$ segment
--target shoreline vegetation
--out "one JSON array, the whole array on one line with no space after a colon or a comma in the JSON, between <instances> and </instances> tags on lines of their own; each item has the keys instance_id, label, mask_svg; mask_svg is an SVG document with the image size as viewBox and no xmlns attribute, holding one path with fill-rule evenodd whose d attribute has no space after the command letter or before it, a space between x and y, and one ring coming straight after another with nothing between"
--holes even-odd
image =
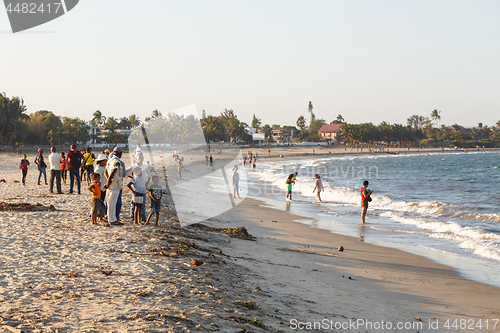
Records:
<instances>
[{"instance_id":1,"label":"shoreline vegetation","mask_svg":"<svg viewBox=\"0 0 500 333\"><path fill-rule=\"evenodd\" d=\"M161 143L176 146L188 146L195 134L203 135L206 142L217 144L222 142L245 144L253 144L251 129L264 134L264 142L272 144L276 142L295 144L303 142L320 143L330 142L337 146L341 143L356 148L449 148L494 148L500 146L500 120L490 127L480 122L474 127L465 127L455 123L451 126L439 125L442 112L436 109L430 112L430 116L416 115L408 116L406 125L383 121L378 126L370 122L358 124L348 123L341 114L329 122L322 118L317 118L313 111L313 104L309 102L308 110L309 120L301 114L293 125L275 124L265 124L254 114L250 124L241 121L232 109L224 109L219 116L207 115L204 109L201 116L177 114L173 111L164 115L156 109L143 121L135 114L119 118L106 116L99 110L92 113L92 117L89 121L76 117L59 116L48 110L41 110L28 114L22 97L9 97L4 93L0 93L0 148L10 147L16 149L23 146L66 146L75 142L82 146L97 144L117 145L126 143L132 130L142 126L147 127L156 121L157 129L149 134L162 139ZM321 133L320 129L327 124L341 124L337 133Z\"/></svg>"},{"instance_id":2,"label":"shoreline vegetation","mask_svg":"<svg viewBox=\"0 0 500 333\"><path fill-rule=\"evenodd\" d=\"M295 323L323 322L325 318L334 323L347 323L351 320L363 320L373 324L382 322L402 323L422 332L428 331L429 322L439 320L440 331L445 331L446 320L472 320L476 323L498 318L499 288L461 278L455 270L422 257L395 249L368 244L353 238L332 233L297 222L304 218L270 208L260 201L248 198L229 211L202 223L184 228L179 226L171 199L164 194L160 226L135 227L129 215L123 212L124 226L108 228L95 227L90 224L90 201L87 195L49 195L48 187L35 185L33 168L25 188L13 181L21 179L16 154L2 153L0 163L3 177L1 202L9 204L19 202L37 208L30 211L2 210L2 250L0 254L0 325L4 330L20 332L70 332L78 328L84 332L117 331L195 332L206 331L237 332L289 332ZM186 154L186 167L194 174L206 170L204 154ZM322 157L329 154L309 154L311 147L293 147L303 158ZM360 326L355 329L336 330L344 332L383 332L370 326ZM222 166L226 162L224 154L215 156L214 164ZM124 202L129 203L132 195L124 190ZM266 160L297 158L291 155L280 158L275 155Z\"/></svg>"}]
</instances>

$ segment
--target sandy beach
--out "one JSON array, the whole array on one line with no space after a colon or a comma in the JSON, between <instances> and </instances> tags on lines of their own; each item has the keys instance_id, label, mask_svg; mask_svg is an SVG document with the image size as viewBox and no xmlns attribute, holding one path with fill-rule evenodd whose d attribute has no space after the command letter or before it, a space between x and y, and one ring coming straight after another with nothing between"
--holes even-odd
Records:
<instances>
[{"instance_id":1,"label":"sandy beach","mask_svg":"<svg viewBox=\"0 0 500 333\"><path fill-rule=\"evenodd\" d=\"M47 186L36 186L35 167L30 168L27 185L21 187L18 156L3 153L0 157L1 189L0 202L31 204L34 211L2 211L0 221L2 227L0 261L0 327L6 332L194 332L218 331L225 332L288 332L293 330L351 332L465 332L470 324L482 323L482 331L491 333L494 320L500 318L498 303L500 289L462 278L451 268L403 251L367 244L355 238L338 235L297 222L304 218L266 207L261 201L247 198L235 208L197 225L181 228L168 197L164 196L160 227L132 225L128 210L130 195L125 189L122 216L125 226L107 228L90 225L90 194L82 188L82 195L51 195ZM186 155L186 176L190 178L206 173L204 154ZM291 151L271 148L273 158ZM329 327L307 326L315 322L325 324L326 318ZM460 327L460 320L466 320L467 328ZM355 327L343 325L354 321L359 325ZM225 163L216 157L216 165ZM380 326L382 321L394 327ZM345 247L343 253L337 250L339 246ZM485 320L489 320L489 328L485 329ZM264 156L267 148L258 154ZM402 328L394 329L401 322Z\"/></svg>"}]
</instances>

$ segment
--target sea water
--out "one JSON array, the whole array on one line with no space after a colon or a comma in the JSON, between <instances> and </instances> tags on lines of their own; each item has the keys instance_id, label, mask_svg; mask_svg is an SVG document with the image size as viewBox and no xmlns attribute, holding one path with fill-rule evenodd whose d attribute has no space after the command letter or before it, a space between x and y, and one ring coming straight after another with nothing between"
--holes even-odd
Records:
<instances>
[{"instance_id":1,"label":"sea water","mask_svg":"<svg viewBox=\"0 0 500 333\"><path fill-rule=\"evenodd\" d=\"M454 267L464 276L482 282L500 286L500 151L450 152L410 152L393 155L383 153L356 155L335 155L313 159L290 160L273 162L258 161L256 172L248 171L249 179L262 183L261 189L254 196L277 208L312 218L300 222L333 232L356 237L361 241L392 247L415 253ZM369 188L375 191L369 208L365 226L361 226L360 190L365 179L370 182ZM285 203L285 181L288 174L297 171L298 175L293 190L293 202ZM316 194L312 192L315 185L314 174L319 174L323 182L322 203L318 204Z\"/></svg>"}]
</instances>

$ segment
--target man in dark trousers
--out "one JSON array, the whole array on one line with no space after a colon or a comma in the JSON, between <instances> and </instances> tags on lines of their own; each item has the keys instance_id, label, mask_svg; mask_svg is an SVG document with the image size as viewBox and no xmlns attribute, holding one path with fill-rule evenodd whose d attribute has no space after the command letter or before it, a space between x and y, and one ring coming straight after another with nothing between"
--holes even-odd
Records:
<instances>
[{"instance_id":1,"label":"man in dark trousers","mask_svg":"<svg viewBox=\"0 0 500 333\"><path fill-rule=\"evenodd\" d=\"M69 193L72 194L73 192L73 188L75 177L77 185L78 194L81 194L80 174L79 171L82 166L83 156L77 149L75 144L71 144L71 151L67 155L68 162L69 166L70 176L70 188Z\"/></svg>"}]
</instances>

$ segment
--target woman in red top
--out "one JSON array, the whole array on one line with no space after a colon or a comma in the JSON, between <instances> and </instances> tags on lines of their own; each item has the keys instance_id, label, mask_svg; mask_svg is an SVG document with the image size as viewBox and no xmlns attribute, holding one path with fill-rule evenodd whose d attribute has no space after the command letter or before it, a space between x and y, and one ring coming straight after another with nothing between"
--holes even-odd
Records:
<instances>
[{"instance_id":1,"label":"woman in red top","mask_svg":"<svg viewBox=\"0 0 500 333\"><path fill-rule=\"evenodd\" d=\"M362 214L361 216L362 220L362 224L365 224L365 219L369 203L370 195L373 191L369 190L368 189L369 182L368 181L364 181L363 183L363 187L361 189L361 198Z\"/></svg>"}]
</instances>

